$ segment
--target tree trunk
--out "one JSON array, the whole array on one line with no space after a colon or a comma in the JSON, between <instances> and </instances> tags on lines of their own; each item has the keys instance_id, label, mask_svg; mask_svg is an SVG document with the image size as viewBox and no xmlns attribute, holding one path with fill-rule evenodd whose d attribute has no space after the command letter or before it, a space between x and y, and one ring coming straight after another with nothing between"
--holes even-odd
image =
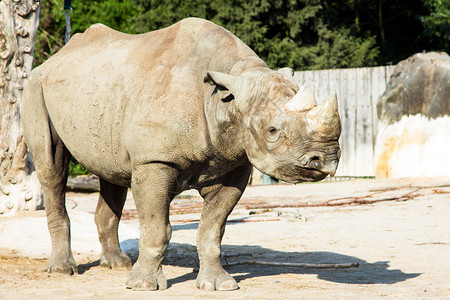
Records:
<instances>
[{"instance_id":1,"label":"tree trunk","mask_svg":"<svg viewBox=\"0 0 450 300\"><path fill-rule=\"evenodd\" d=\"M378 3L378 25L380 32L380 36L382 48L386 47L385 46L385 34L384 23L383 19L382 10L383 0L379 0Z\"/></svg>"},{"instance_id":2,"label":"tree trunk","mask_svg":"<svg viewBox=\"0 0 450 300\"><path fill-rule=\"evenodd\" d=\"M29 210L35 210L41 208L43 204L39 182L28 154L26 145L23 138L20 120L20 109L23 87L32 69L33 57L33 51L38 25L40 0L1 0L0 5L0 64L1 68L0 81L0 215L4 216L13 215L16 211Z\"/></svg>"}]
</instances>

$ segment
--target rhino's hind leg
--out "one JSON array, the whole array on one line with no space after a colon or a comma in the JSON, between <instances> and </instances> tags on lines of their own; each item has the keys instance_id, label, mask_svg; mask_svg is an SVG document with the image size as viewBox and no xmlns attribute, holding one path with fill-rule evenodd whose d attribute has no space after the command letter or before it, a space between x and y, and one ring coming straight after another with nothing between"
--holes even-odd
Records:
<instances>
[{"instance_id":1,"label":"rhino's hind leg","mask_svg":"<svg viewBox=\"0 0 450 300\"><path fill-rule=\"evenodd\" d=\"M36 151L34 157L34 163L36 167L37 173L43 189L45 210L47 217L47 222L52 244L51 256L46 266L45 270L50 273L53 272L63 273L71 275L77 273L77 267L71 250L70 231L70 220L66 210L65 203L66 186L68 175L68 166L71 156L67 149L57 135L50 124L50 134L53 151L44 153L44 150L40 153Z\"/></svg>"},{"instance_id":2,"label":"rhino's hind leg","mask_svg":"<svg viewBox=\"0 0 450 300\"><path fill-rule=\"evenodd\" d=\"M68 174L68 166L71 155L57 133L48 115L41 86L39 79L39 74L35 74L34 78L30 79L29 88L25 89L21 115L22 119L27 121L23 123L24 136L36 169L37 174L43 189L44 201L48 227L51 239L52 247L51 256L46 266L46 271L51 272L57 272L71 274L77 273L77 267L71 251L70 238L70 222L65 205L65 193Z\"/></svg>"},{"instance_id":3,"label":"rhino's hind leg","mask_svg":"<svg viewBox=\"0 0 450 300\"><path fill-rule=\"evenodd\" d=\"M221 248L221 242L225 229L226 219L240 198L247 184L249 176L251 171L251 167L245 166L236 169L225 177L221 183L208 187L202 188L201 193L204 199L204 207L202 212L198 231L197 246L200 263L200 268L198 276L196 280L196 286L203 290L233 290L239 288L234 278L227 273L222 267L220 258Z\"/></svg>"},{"instance_id":4,"label":"rhino's hind leg","mask_svg":"<svg viewBox=\"0 0 450 300\"><path fill-rule=\"evenodd\" d=\"M100 266L116 269L125 268L131 268L132 264L130 258L121 251L118 238L118 227L127 193L127 188L115 185L103 180L100 180L100 193L95 215L95 224L96 222L100 242L102 247L102 252L100 260Z\"/></svg>"},{"instance_id":5,"label":"rhino's hind leg","mask_svg":"<svg viewBox=\"0 0 450 300\"><path fill-rule=\"evenodd\" d=\"M126 282L127 287L136 290L161 290L167 288L167 280L164 275L162 269L161 264L171 236L171 227L169 221L169 206L171 201L175 195L173 193L177 174L177 170L169 166L162 163L149 163L147 164L134 167L133 171L131 187L137 210L139 214L140 228L139 251L139 255L138 259L131 269Z\"/></svg>"}]
</instances>

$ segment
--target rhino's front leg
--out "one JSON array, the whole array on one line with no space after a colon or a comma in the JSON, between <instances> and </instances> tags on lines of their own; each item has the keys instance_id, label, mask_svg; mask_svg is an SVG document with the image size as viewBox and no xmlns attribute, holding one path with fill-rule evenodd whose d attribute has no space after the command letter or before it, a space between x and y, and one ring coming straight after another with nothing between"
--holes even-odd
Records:
<instances>
[{"instance_id":1,"label":"rhino's front leg","mask_svg":"<svg viewBox=\"0 0 450 300\"><path fill-rule=\"evenodd\" d=\"M139 257L130 272L126 283L127 287L137 290L154 290L167 288L167 280L163 274L161 264L171 236L171 227L169 221L169 205L174 196L174 190L177 173L176 170L164 164L156 163L150 163L136 167L133 169L131 188L139 216L140 224Z\"/></svg>"},{"instance_id":2,"label":"rhino's front leg","mask_svg":"<svg viewBox=\"0 0 450 300\"><path fill-rule=\"evenodd\" d=\"M197 246L200 263L200 268L198 276L196 280L196 286L203 290L233 290L239 288L234 278L227 273L222 267L220 258L221 252L221 242L224 232L227 218L230 213L239 200L247 184L251 170L251 166L243 166L226 175L218 184L203 188L200 192L204 199L204 206L200 220L197 241Z\"/></svg>"}]
</instances>

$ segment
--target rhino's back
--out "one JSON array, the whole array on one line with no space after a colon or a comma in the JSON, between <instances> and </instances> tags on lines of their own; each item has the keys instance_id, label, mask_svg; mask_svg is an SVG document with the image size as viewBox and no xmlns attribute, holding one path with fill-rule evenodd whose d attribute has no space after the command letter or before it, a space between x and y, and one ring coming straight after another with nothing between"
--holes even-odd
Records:
<instances>
[{"instance_id":1,"label":"rhino's back","mask_svg":"<svg viewBox=\"0 0 450 300\"><path fill-rule=\"evenodd\" d=\"M229 72L237 61L244 59L263 65L264 64L253 51L228 31L208 21L195 18L187 18L167 28L143 34L135 35L124 34L100 24L94 25L81 34L75 35L67 45L45 63L32 72L39 73L46 96L46 102L49 107L59 106L63 103L69 105L80 105L78 112L89 110L92 103L103 102L115 107L119 97L126 102L126 106L147 105L158 102L158 108L164 101L179 105L188 102L187 107L192 107L193 103L202 105L198 96L202 96L205 85L203 80L209 70Z\"/></svg>"},{"instance_id":2,"label":"rhino's back","mask_svg":"<svg viewBox=\"0 0 450 300\"><path fill-rule=\"evenodd\" d=\"M254 52L228 31L210 22L199 19L186 19L165 29L138 35L123 34L102 25L94 25L84 33L76 35L62 50L33 72L33 76L41 81L45 104L54 127L72 154L90 170L101 168L105 178L113 177L120 173L125 179L130 173L132 160L140 161L165 160L179 163L201 159L201 153L208 153L209 149L203 105L207 85L202 81L207 71L214 70L228 72L236 62L246 57L253 57L260 63Z\"/></svg>"},{"instance_id":3,"label":"rhino's back","mask_svg":"<svg viewBox=\"0 0 450 300\"><path fill-rule=\"evenodd\" d=\"M237 61L250 58L251 62L266 66L250 48L227 30L209 21L196 18L187 18L169 27L143 34L133 35L122 33L101 24L96 24L87 29L84 33L74 35L67 45L40 67L47 70L41 70L49 76L55 74L55 68L60 67L66 69L71 68L81 70L85 73L94 70L106 71L105 64L113 64L116 70L132 69L135 73L150 75L156 74L161 75L157 70L160 65L171 68L176 67L171 73L161 74L166 77L154 77L166 86L168 82L162 82L170 76L177 77L178 68L189 67L193 74L203 71L213 70L218 71L229 71ZM194 78L203 78L206 74L200 74ZM69 76L75 76L79 74L71 72Z\"/></svg>"}]
</instances>

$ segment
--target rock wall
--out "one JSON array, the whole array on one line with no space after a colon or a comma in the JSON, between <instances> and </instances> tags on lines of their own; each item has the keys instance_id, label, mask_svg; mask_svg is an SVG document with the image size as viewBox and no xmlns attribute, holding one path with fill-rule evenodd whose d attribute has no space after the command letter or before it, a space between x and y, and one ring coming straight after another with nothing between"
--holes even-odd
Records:
<instances>
[{"instance_id":1,"label":"rock wall","mask_svg":"<svg viewBox=\"0 0 450 300\"><path fill-rule=\"evenodd\" d=\"M393 178L417 176L450 176L450 57L445 53L432 52L416 54L398 64L391 76L386 90L377 102L378 126L378 132L375 150L375 170L377 178Z\"/></svg>"}]
</instances>

